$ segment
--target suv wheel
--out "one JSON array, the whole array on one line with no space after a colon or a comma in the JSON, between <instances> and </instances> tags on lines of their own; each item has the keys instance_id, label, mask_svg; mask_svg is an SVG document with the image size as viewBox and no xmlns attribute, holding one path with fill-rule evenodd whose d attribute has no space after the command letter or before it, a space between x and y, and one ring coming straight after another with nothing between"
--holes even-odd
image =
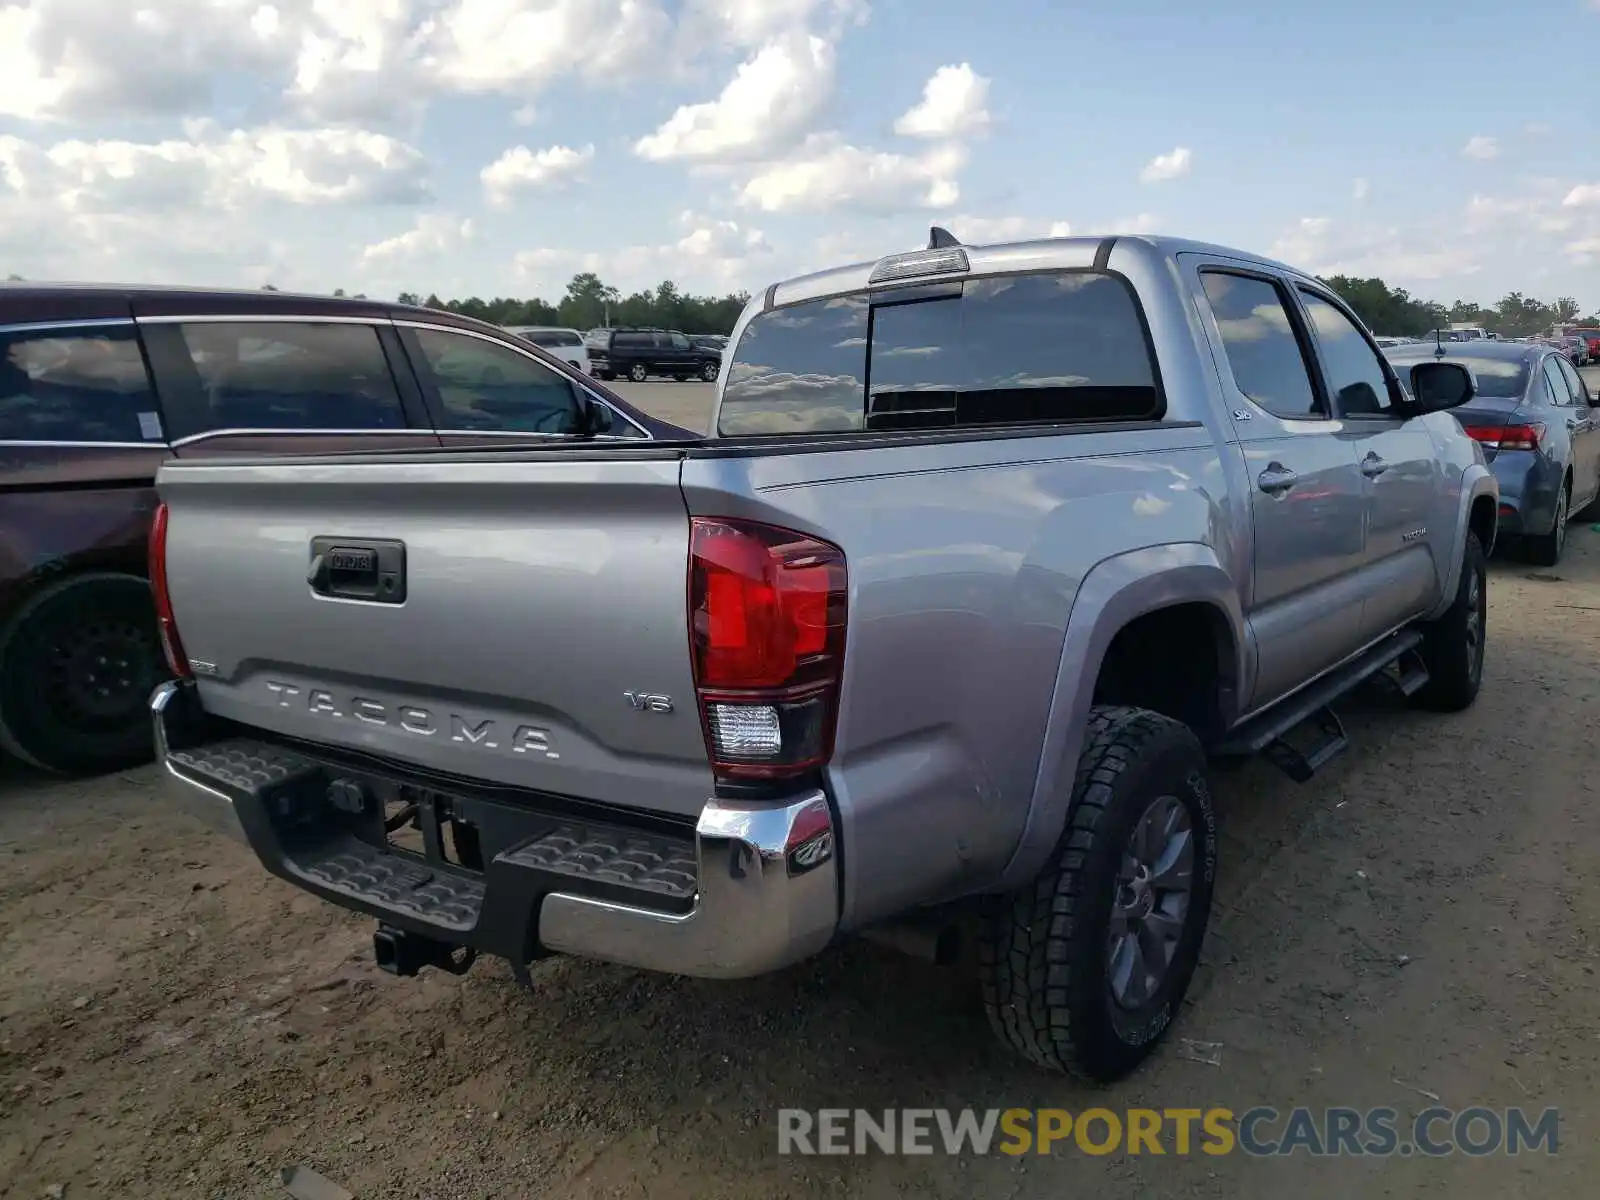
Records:
<instances>
[{"instance_id":1,"label":"suv wheel","mask_svg":"<svg viewBox=\"0 0 1600 1200\"><path fill-rule=\"evenodd\" d=\"M1486 604L1487 594L1486 557L1477 535L1468 530L1456 598L1445 614L1423 628L1422 656L1429 673L1429 682L1412 697L1417 707L1446 712L1461 711L1473 704L1480 689L1486 644Z\"/></svg>"},{"instance_id":2,"label":"suv wheel","mask_svg":"<svg viewBox=\"0 0 1600 1200\"><path fill-rule=\"evenodd\" d=\"M1570 511L1570 478L1564 481L1557 498L1554 524L1549 534L1530 536L1525 539L1526 552L1531 562L1540 566L1556 566L1563 555Z\"/></svg>"},{"instance_id":3,"label":"suv wheel","mask_svg":"<svg viewBox=\"0 0 1600 1200\"><path fill-rule=\"evenodd\" d=\"M33 765L56 772L110 770L149 759L153 745L147 703L152 690L168 676L157 636L153 602L147 581L135 576L105 573L73 577L38 592L17 613L0 636L0 747Z\"/></svg>"},{"instance_id":4,"label":"suv wheel","mask_svg":"<svg viewBox=\"0 0 1600 1200\"><path fill-rule=\"evenodd\" d=\"M709 383L715 382L719 373L719 366L715 363L707 362L702 364L699 374L702 381Z\"/></svg>"},{"instance_id":5,"label":"suv wheel","mask_svg":"<svg viewBox=\"0 0 1600 1200\"><path fill-rule=\"evenodd\" d=\"M628 373L630 380L636 383L642 383L646 381L648 377L648 371L644 363L635 363L630 368Z\"/></svg>"},{"instance_id":6,"label":"suv wheel","mask_svg":"<svg viewBox=\"0 0 1600 1200\"><path fill-rule=\"evenodd\" d=\"M1090 713L1087 741L1077 768L1069 825L1052 860L1028 887L986 902L978 966L988 1018L999 1039L1037 1065L1109 1082L1127 1075L1145 1059L1166 1032L1194 975L1211 904L1217 854L1216 823L1201 744L1187 726L1143 708L1096 706Z\"/></svg>"}]
</instances>

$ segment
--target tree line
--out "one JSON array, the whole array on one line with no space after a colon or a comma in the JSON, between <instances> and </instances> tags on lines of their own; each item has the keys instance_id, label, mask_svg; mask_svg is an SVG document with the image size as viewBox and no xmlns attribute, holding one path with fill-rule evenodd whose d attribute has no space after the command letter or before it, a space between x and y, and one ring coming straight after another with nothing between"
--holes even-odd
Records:
<instances>
[{"instance_id":1,"label":"tree line","mask_svg":"<svg viewBox=\"0 0 1600 1200\"><path fill-rule=\"evenodd\" d=\"M671 281L624 296L593 273L574 275L559 301L507 298L442 300L436 295L400 294L399 301L450 311L502 325L551 325L585 330L605 325L656 327L692 333L729 333L750 296L742 292L719 297L690 295ZM1454 322L1476 324L1505 338L1546 334L1556 325L1578 320L1581 307L1573 297L1561 297L1550 303L1512 291L1491 307L1460 299L1449 305L1413 298L1404 288L1392 287L1381 279L1334 275L1323 280L1342 297L1377 335L1420 336ZM1599 312L1583 319L1582 324L1600 326Z\"/></svg>"},{"instance_id":2,"label":"tree line","mask_svg":"<svg viewBox=\"0 0 1600 1200\"><path fill-rule=\"evenodd\" d=\"M590 271L574 275L555 304L541 298L442 299L436 294L400 293L398 301L457 313L499 325L544 325L585 330L607 325L663 328L690 333L729 334L750 296L739 291L722 296L697 296L681 290L672 280L625 295ZM1579 320L1580 304L1570 296L1547 302L1512 291L1490 307L1459 299L1450 305L1414 298L1403 288L1389 286L1383 279L1333 275L1323 281L1344 298L1374 333L1381 335L1420 336L1453 323L1475 324L1503 337L1535 336L1549 332L1555 325L1572 322L1600 328L1600 311ZM346 296L344 289L335 289L334 296Z\"/></svg>"},{"instance_id":3,"label":"tree line","mask_svg":"<svg viewBox=\"0 0 1600 1200\"><path fill-rule=\"evenodd\" d=\"M624 295L591 272L574 275L561 299L553 304L543 299L496 298L487 300L476 297L443 301L436 294L423 298L415 293L401 293L398 301L443 310L505 326L542 325L586 330L607 325L663 328L691 334L730 334L750 295L742 292L720 296L698 296L682 291L674 281L663 281L654 288Z\"/></svg>"},{"instance_id":4,"label":"tree line","mask_svg":"<svg viewBox=\"0 0 1600 1200\"><path fill-rule=\"evenodd\" d=\"M1377 335L1420 336L1453 323L1473 324L1504 337L1536 336L1550 332L1555 325L1575 322L1600 327L1600 311L1579 321L1580 305L1573 297L1561 297L1549 303L1511 291L1490 308L1473 301L1458 300L1449 305L1415 299L1404 288L1392 288L1380 278L1354 278L1336 274L1323 281L1336 291Z\"/></svg>"}]
</instances>

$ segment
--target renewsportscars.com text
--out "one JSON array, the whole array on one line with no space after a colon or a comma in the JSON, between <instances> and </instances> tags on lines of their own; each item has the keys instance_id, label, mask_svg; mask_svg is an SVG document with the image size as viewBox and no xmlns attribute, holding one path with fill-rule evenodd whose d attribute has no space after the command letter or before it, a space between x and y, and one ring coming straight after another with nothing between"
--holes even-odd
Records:
<instances>
[{"instance_id":1,"label":"renewsportscars.com text","mask_svg":"<svg viewBox=\"0 0 1600 1200\"><path fill-rule=\"evenodd\" d=\"M1294 1108L1285 1111L1260 1105L1237 1112L1226 1107L1110 1110L1022 1109L779 1110L778 1149L780 1154L823 1155L1044 1154L1056 1153L1174 1155L1327 1156L1382 1157L1558 1153L1560 1110L1430 1107L1408 1118L1395 1108Z\"/></svg>"}]
</instances>

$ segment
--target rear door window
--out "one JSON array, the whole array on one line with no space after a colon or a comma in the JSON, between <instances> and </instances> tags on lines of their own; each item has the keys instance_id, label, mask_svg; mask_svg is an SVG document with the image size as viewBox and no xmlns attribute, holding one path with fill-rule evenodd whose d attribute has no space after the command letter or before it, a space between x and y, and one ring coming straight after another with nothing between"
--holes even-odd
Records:
<instances>
[{"instance_id":1,"label":"rear door window","mask_svg":"<svg viewBox=\"0 0 1600 1200\"><path fill-rule=\"evenodd\" d=\"M0 441L31 441L162 444L165 436L135 331L130 325L0 334Z\"/></svg>"},{"instance_id":2,"label":"rear door window","mask_svg":"<svg viewBox=\"0 0 1600 1200\"><path fill-rule=\"evenodd\" d=\"M933 294L900 302L890 293L874 305L861 297L817 301L757 315L741 337L724 396L718 431L724 434L862 429L878 430L1157 419L1163 412L1161 392L1142 316L1129 284L1103 272L1062 272L978 279L935 289Z\"/></svg>"},{"instance_id":3,"label":"rear door window","mask_svg":"<svg viewBox=\"0 0 1600 1200\"><path fill-rule=\"evenodd\" d=\"M1325 416L1313 386L1305 356L1279 287L1266 279L1207 269L1201 273L1201 280L1222 341L1228 364L1239 392L1266 411L1283 419L1318 419Z\"/></svg>"},{"instance_id":4,"label":"rear door window","mask_svg":"<svg viewBox=\"0 0 1600 1200\"><path fill-rule=\"evenodd\" d=\"M502 432L567 434L579 431L580 402L571 381L529 356L484 338L429 329L416 329L415 335L435 387L442 411L438 417L440 432Z\"/></svg>"},{"instance_id":5,"label":"rear door window","mask_svg":"<svg viewBox=\"0 0 1600 1200\"><path fill-rule=\"evenodd\" d=\"M406 428L405 414L376 329L363 323L235 322L190 322L180 326L181 336L198 375L207 410L204 427L193 432L232 430L301 430L362 432Z\"/></svg>"}]
</instances>

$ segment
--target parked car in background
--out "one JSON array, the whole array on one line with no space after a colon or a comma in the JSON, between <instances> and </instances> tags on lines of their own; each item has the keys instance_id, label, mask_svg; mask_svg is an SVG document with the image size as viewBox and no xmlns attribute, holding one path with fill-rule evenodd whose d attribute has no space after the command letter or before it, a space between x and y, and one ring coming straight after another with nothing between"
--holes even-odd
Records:
<instances>
[{"instance_id":1,"label":"parked car in background","mask_svg":"<svg viewBox=\"0 0 1600 1200\"><path fill-rule=\"evenodd\" d=\"M1590 363L1600 363L1600 329L1586 328L1581 328L1573 331L1575 335L1584 339L1587 345Z\"/></svg>"},{"instance_id":2,"label":"parked car in background","mask_svg":"<svg viewBox=\"0 0 1600 1200\"><path fill-rule=\"evenodd\" d=\"M707 349L714 350L720 355L725 351L728 339L725 335L713 334L695 334L690 336L691 341L697 346Z\"/></svg>"},{"instance_id":3,"label":"parked car in background","mask_svg":"<svg viewBox=\"0 0 1600 1200\"><path fill-rule=\"evenodd\" d=\"M932 248L783 281L758 291L741 318L708 438L463 455L163 467L153 548L177 677L152 699L174 799L249 844L267 871L374 920L377 965L402 976L499 955L524 983L534 960L559 952L689 976L737 978L779 970L852 933L915 935L936 956L959 930L974 932L982 1001L998 1038L1034 1065L1115 1080L1142 1062L1178 1017L1201 952L1221 850L1207 762L1264 752L1295 779L1306 779L1347 744L1333 703L1380 676L1420 708L1454 712L1472 705L1484 678L1485 555L1495 539L1495 479L1447 409L1472 398L1471 374L1455 363L1416 362L1409 395L1348 307L1318 279L1233 249L1130 235L961 248L935 232ZM319 568L331 532L354 568L333 578Z\"/></svg>"},{"instance_id":4,"label":"parked car in background","mask_svg":"<svg viewBox=\"0 0 1600 1200\"><path fill-rule=\"evenodd\" d=\"M694 378L709 382L717 379L721 363L720 350L697 345L683 332L654 329L632 328L613 328L603 331L603 337L589 344L589 355L594 374L605 380L625 377L635 382L643 382L652 376L668 376L679 381Z\"/></svg>"},{"instance_id":5,"label":"parked car in background","mask_svg":"<svg viewBox=\"0 0 1600 1200\"><path fill-rule=\"evenodd\" d=\"M583 335L573 329L554 327L514 326L506 330L545 350L554 357L566 362L585 374L589 373L590 367L588 352Z\"/></svg>"},{"instance_id":6,"label":"parked car in background","mask_svg":"<svg viewBox=\"0 0 1600 1200\"><path fill-rule=\"evenodd\" d=\"M1452 347L1438 361L1459 363L1474 373L1478 395L1454 413L1469 435L1479 443L1499 483L1499 527L1508 548L1519 545L1534 562L1547 566L1557 564L1564 550L1569 519L1594 505L1600 508L1600 410L1566 353L1546 345L1484 342ZM1424 345L1391 349L1387 355L1403 376L1412 364L1436 360L1434 348Z\"/></svg>"},{"instance_id":7,"label":"parked car in background","mask_svg":"<svg viewBox=\"0 0 1600 1200\"><path fill-rule=\"evenodd\" d=\"M1556 336L1553 341L1575 366L1582 367L1588 365L1590 359L1588 339L1580 334L1573 333Z\"/></svg>"},{"instance_id":8,"label":"parked car in background","mask_svg":"<svg viewBox=\"0 0 1600 1200\"><path fill-rule=\"evenodd\" d=\"M545 351L486 324L441 311L368 301L282 293L0 283L0 748L37 766L59 771L108 769L149 757L151 746L146 700L165 673L147 579L146 543L156 470L165 459L477 445L538 433L635 438L684 432L646 416ZM581 402L587 424L574 425L571 414Z\"/></svg>"}]
</instances>

